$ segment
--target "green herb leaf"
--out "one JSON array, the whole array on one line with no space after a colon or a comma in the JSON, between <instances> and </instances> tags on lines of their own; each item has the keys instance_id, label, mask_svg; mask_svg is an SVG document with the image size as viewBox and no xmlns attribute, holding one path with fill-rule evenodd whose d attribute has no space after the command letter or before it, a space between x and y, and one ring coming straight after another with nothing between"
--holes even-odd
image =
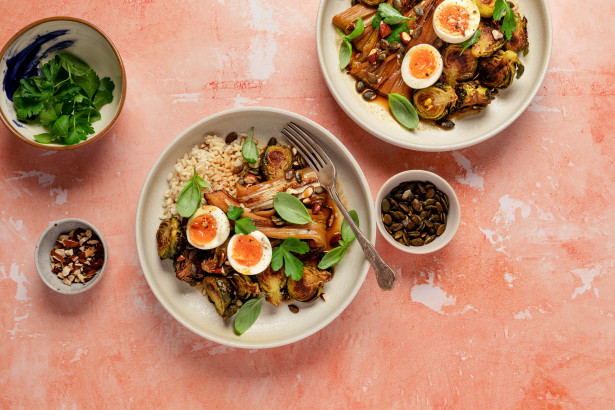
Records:
<instances>
[{"instance_id":1,"label":"green herb leaf","mask_svg":"<svg viewBox=\"0 0 615 410\"><path fill-rule=\"evenodd\" d=\"M406 128L413 129L417 127L419 123L419 117L414 107L406 97L396 93L391 93L388 98L389 106L394 117Z\"/></svg>"},{"instance_id":2,"label":"green herb leaf","mask_svg":"<svg viewBox=\"0 0 615 410\"><path fill-rule=\"evenodd\" d=\"M258 145L254 142L253 138L253 134L254 128L252 127L248 138L242 146L242 155L245 161L250 164L256 163L258 159L259 154Z\"/></svg>"},{"instance_id":3,"label":"green herb leaf","mask_svg":"<svg viewBox=\"0 0 615 410\"><path fill-rule=\"evenodd\" d=\"M323 269L327 269L335 265L340 262L344 255L347 248L347 246L339 246L326 253L319 263L317 268Z\"/></svg>"},{"instance_id":4,"label":"green herb leaf","mask_svg":"<svg viewBox=\"0 0 615 410\"><path fill-rule=\"evenodd\" d=\"M75 81L85 92L87 96L91 99L94 95L98 89L100 85L100 80L98 76L94 70L90 69L82 76L77 77Z\"/></svg>"},{"instance_id":5,"label":"green herb leaf","mask_svg":"<svg viewBox=\"0 0 615 410\"><path fill-rule=\"evenodd\" d=\"M272 254L271 267L274 271L278 271L282 268L284 260L283 259L283 250L280 248L282 247L278 247L273 249Z\"/></svg>"},{"instance_id":6,"label":"green herb leaf","mask_svg":"<svg viewBox=\"0 0 615 410\"><path fill-rule=\"evenodd\" d=\"M58 138L50 133L44 133L40 134L34 135L35 142L36 141L40 143L46 144L54 142L58 139Z\"/></svg>"},{"instance_id":7,"label":"green herb leaf","mask_svg":"<svg viewBox=\"0 0 615 410\"><path fill-rule=\"evenodd\" d=\"M243 217L235 221L235 225L234 229L236 234L242 234L246 235L257 230L257 228L254 224L251 219L247 217Z\"/></svg>"},{"instance_id":8,"label":"green herb leaf","mask_svg":"<svg viewBox=\"0 0 615 410\"><path fill-rule=\"evenodd\" d=\"M293 237L288 237L279 246L273 250L271 266L274 271L278 271L284 265L286 276L291 278L296 281L300 280L303 274L303 263L295 256L291 252L299 254L305 254L310 250L309 246L305 242Z\"/></svg>"},{"instance_id":9,"label":"green herb leaf","mask_svg":"<svg viewBox=\"0 0 615 410\"><path fill-rule=\"evenodd\" d=\"M346 39L350 41L354 40L356 38L362 34L364 30L364 23L362 18L358 16L358 19L354 29L353 30L349 35L345 36Z\"/></svg>"},{"instance_id":10,"label":"green herb leaf","mask_svg":"<svg viewBox=\"0 0 615 410\"><path fill-rule=\"evenodd\" d=\"M399 24L405 21L411 20L415 18L404 17L399 11L389 4L385 2L379 4L378 9L378 13L386 24L393 25Z\"/></svg>"},{"instance_id":11,"label":"green herb leaf","mask_svg":"<svg viewBox=\"0 0 615 410\"><path fill-rule=\"evenodd\" d=\"M303 273L303 269L304 265L298 258L293 255L286 249L282 248L282 250L284 261L284 271L286 276L296 281L301 280Z\"/></svg>"},{"instance_id":12,"label":"green herb leaf","mask_svg":"<svg viewBox=\"0 0 615 410\"><path fill-rule=\"evenodd\" d=\"M307 243L298 239L294 237L288 237L282 242L281 246L288 250L288 251L300 254L306 254L310 249Z\"/></svg>"},{"instance_id":13,"label":"green herb leaf","mask_svg":"<svg viewBox=\"0 0 615 410\"><path fill-rule=\"evenodd\" d=\"M473 35L471 37L464 41L458 44L463 47L462 48L460 55L469 47L478 42L482 34L480 29L477 29Z\"/></svg>"},{"instance_id":14,"label":"green herb leaf","mask_svg":"<svg viewBox=\"0 0 615 410\"><path fill-rule=\"evenodd\" d=\"M66 52L59 52L58 55L60 59L62 65L71 75L74 74L80 76L85 74L90 68L88 64L84 61L78 57L70 53Z\"/></svg>"},{"instance_id":15,"label":"green herb leaf","mask_svg":"<svg viewBox=\"0 0 615 410\"><path fill-rule=\"evenodd\" d=\"M516 29L516 22L515 18L520 18L520 16L516 15L512 10L509 3L504 0L496 0L494 7L493 17L494 21L498 21L503 18L502 26L502 30L508 40L512 39L512 34Z\"/></svg>"},{"instance_id":16,"label":"green herb leaf","mask_svg":"<svg viewBox=\"0 0 615 410\"><path fill-rule=\"evenodd\" d=\"M234 318L233 327L235 334L241 335L251 327L255 322L259 316L261 311L262 302L263 296L256 299L251 299L245 302L238 310Z\"/></svg>"},{"instance_id":17,"label":"green herb leaf","mask_svg":"<svg viewBox=\"0 0 615 410\"><path fill-rule=\"evenodd\" d=\"M241 207L237 207L232 205L230 205L227 212L227 217L232 220L236 220L242 216L244 211L245 210Z\"/></svg>"},{"instance_id":18,"label":"green herb leaf","mask_svg":"<svg viewBox=\"0 0 615 410\"><path fill-rule=\"evenodd\" d=\"M341 226L341 235L344 242L346 246L353 240L355 239L355 235L347 221L344 219ZM350 210L349 213L352 219L358 227L359 225L359 220L357 212L354 210Z\"/></svg>"},{"instance_id":19,"label":"green herb leaf","mask_svg":"<svg viewBox=\"0 0 615 410\"><path fill-rule=\"evenodd\" d=\"M285 192L279 192L274 196L273 203L274 208L281 218L290 223L297 224L304 224L312 222L311 216L303 203L296 197Z\"/></svg>"},{"instance_id":20,"label":"green herb leaf","mask_svg":"<svg viewBox=\"0 0 615 410\"><path fill-rule=\"evenodd\" d=\"M114 82L108 77L104 77L106 78L101 79L97 90L92 101L94 106L99 109L104 105L113 102L113 93L115 86Z\"/></svg>"},{"instance_id":21,"label":"green herb leaf","mask_svg":"<svg viewBox=\"0 0 615 410\"><path fill-rule=\"evenodd\" d=\"M387 38L387 40L389 43L401 41L400 36L402 32L406 32L409 33L409 27L406 21L394 27L391 32Z\"/></svg>"},{"instance_id":22,"label":"green herb leaf","mask_svg":"<svg viewBox=\"0 0 615 410\"><path fill-rule=\"evenodd\" d=\"M341 70L344 70L346 67L350 62L352 55L352 46L350 42L345 38L344 38L340 47L339 60L339 66Z\"/></svg>"},{"instance_id":23,"label":"green herb leaf","mask_svg":"<svg viewBox=\"0 0 615 410\"><path fill-rule=\"evenodd\" d=\"M194 174L192 178L185 183L184 187L180 193L177 200L176 207L178 214L187 218L191 217L200 205L202 199L201 194L200 187L197 181L198 176L194 168Z\"/></svg>"}]
</instances>

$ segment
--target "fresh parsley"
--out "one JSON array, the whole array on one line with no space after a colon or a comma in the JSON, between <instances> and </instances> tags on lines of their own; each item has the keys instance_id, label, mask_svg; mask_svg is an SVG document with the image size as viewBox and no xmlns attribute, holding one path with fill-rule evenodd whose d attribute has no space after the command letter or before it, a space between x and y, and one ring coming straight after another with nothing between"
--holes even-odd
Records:
<instances>
[{"instance_id":1,"label":"fresh parsley","mask_svg":"<svg viewBox=\"0 0 615 410\"><path fill-rule=\"evenodd\" d=\"M67 52L61 52L40 67L42 76L35 76L20 80L20 86L13 95L13 102L19 121L40 123L47 132L33 136L36 141L43 144L54 143L66 145L73 145L85 140L95 132L92 123L101 119L100 108L104 105L112 102L115 85L109 77L100 79L94 70L90 68L88 64L79 58Z\"/></svg>"},{"instance_id":2,"label":"fresh parsley","mask_svg":"<svg viewBox=\"0 0 615 410\"><path fill-rule=\"evenodd\" d=\"M261 311L262 303L262 299L266 296L261 296L261 297L249 300L244 303L238 310L235 316L233 323L233 328L234 332L238 335L242 335L246 331L253 325L259 316Z\"/></svg>"},{"instance_id":3,"label":"fresh parsley","mask_svg":"<svg viewBox=\"0 0 615 410\"><path fill-rule=\"evenodd\" d=\"M351 59L352 55L352 46L351 41L353 40L363 33L364 29L364 23L361 17L358 17L358 19L354 29L349 35L345 35L339 28L337 30L340 35L342 39L342 43L340 48L339 59L340 69L344 69L349 63Z\"/></svg>"},{"instance_id":4,"label":"fresh parsley","mask_svg":"<svg viewBox=\"0 0 615 410\"><path fill-rule=\"evenodd\" d=\"M243 143L241 152L244 159L247 163L252 164L256 163L258 159L259 154L259 150L257 145L253 139L253 133L254 129L252 126L249 136L247 140Z\"/></svg>"},{"instance_id":5,"label":"fresh parsley","mask_svg":"<svg viewBox=\"0 0 615 410\"><path fill-rule=\"evenodd\" d=\"M504 0L496 0L494 5L493 18L497 22L503 18L502 25L502 30L508 40L512 39L512 34L516 29L516 22L515 18L520 18L520 16L516 15L512 10L509 3Z\"/></svg>"},{"instance_id":6,"label":"fresh parsley","mask_svg":"<svg viewBox=\"0 0 615 410\"><path fill-rule=\"evenodd\" d=\"M179 215L187 218L191 217L200 205L202 197L201 194L201 188L209 187L209 184L204 179L197 175L196 169L194 169L194 174L185 184L177 199L176 208Z\"/></svg>"},{"instance_id":7,"label":"fresh parsley","mask_svg":"<svg viewBox=\"0 0 615 410\"><path fill-rule=\"evenodd\" d=\"M319 263L317 268L323 269L327 269L339 263L344 256L346 251L350 244L355 239L355 235L346 220L344 220L341 227L341 234L342 238L339 246L326 253ZM348 212L356 225L359 226L359 220L357 212L354 209Z\"/></svg>"},{"instance_id":8,"label":"fresh parsley","mask_svg":"<svg viewBox=\"0 0 615 410\"><path fill-rule=\"evenodd\" d=\"M482 34L480 29L477 29L473 35L471 37L464 41L458 44L463 47L462 48L460 55L468 48L474 44L478 42Z\"/></svg>"},{"instance_id":9,"label":"fresh parsley","mask_svg":"<svg viewBox=\"0 0 615 410\"><path fill-rule=\"evenodd\" d=\"M391 93L388 97L389 106L393 115L396 119L399 122L408 129L413 129L417 127L419 123L418 113L410 101L405 97L396 93Z\"/></svg>"},{"instance_id":10,"label":"fresh parsley","mask_svg":"<svg viewBox=\"0 0 615 410\"><path fill-rule=\"evenodd\" d=\"M402 32L406 32L409 33L409 27L406 21L394 27L388 37L387 36L387 41L390 43L397 42L401 41L400 37Z\"/></svg>"},{"instance_id":11,"label":"fresh parsley","mask_svg":"<svg viewBox=\"0 0 615 410\"><path fill-rule=\"evenodd\" d=\"M271 268L276 272L284 266L284 271L286 276L291 278L296 281L300 280L303 274L303 263L295 256L291 252L299 254L304 254L308 252L310 248L307 244L294 237L288 237L281 243L279 247L275 248L272 253Z\"/></svg>"},{"instance_id":12,"label":"fresh parsley","mask_svg":"<svg viewBox=\"0 0 615 410\"><path fill-rule=\"evenodd\" d=\"M298 224L305 224L313 221L305 205L295 196L285 192L279 192L274 196L273 203L274 208L280 217L289 223Z\"/></svg>"},{"instance_id":13,"label":"fresh parsley","mask_svg":"<svg viewBox=\"0 0 615 410\"><path fill-rule=\"evenodd\" d=\"M227 213L227 217L235 222L234 230L236 234L242 234L246 235L257 230L257 228L249 217L241 217L244 211L243 208L230 205Z\"/></svg>"}]
</instances>

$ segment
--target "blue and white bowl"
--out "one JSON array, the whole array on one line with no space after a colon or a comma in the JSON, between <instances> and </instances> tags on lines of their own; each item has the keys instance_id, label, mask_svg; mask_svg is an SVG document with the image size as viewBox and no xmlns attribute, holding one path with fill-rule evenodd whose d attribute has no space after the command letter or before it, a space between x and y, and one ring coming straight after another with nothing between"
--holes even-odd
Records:
<instances>
[{"instance_id":1,"label":"blue and white bowl","mask_svg":"<svg viewBox=\"0 0 615 410\"><path fill-rule=\"evenodd\" d=\"M98 28L90 23L80 19L69 17L52 17L32 23L22 29L9 40L0 53L0 78L2 85L0 96L0 118L11 132L27 143L42 148L56 150L71 149L89 144L103 136L112 126L118 117L124 103L126 91L126 73L119 53L109 38ZM95 133L86 140L74 145L42 144L34 141L34 135L46 132L42 126L23 123L17 119L12 99L21 79L41 74L39 63L47 61L63 50L68 51L84 60L101 78L109 76L114 83L113 101L101 107L101 119L93 123Z\"/></svg>"}]
</instances>

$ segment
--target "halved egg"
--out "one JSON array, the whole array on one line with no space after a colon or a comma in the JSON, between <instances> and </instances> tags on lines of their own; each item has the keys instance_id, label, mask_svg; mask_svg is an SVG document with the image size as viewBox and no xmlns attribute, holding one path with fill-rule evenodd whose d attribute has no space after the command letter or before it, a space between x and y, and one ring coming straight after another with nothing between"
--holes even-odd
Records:
<instances>
[{"instance_id":1,"label":"halved egg","mask_svg":"<svg viewBox=\"0 0 615 410\"><path fill-rule=\"evenodd\" d=\"M187 238L190 244L196 248L205 250L216 248L225 242L230 233L230 223L225 213L220 208L210 205L205 205L197 209L193 215L189 218L186 229L187 233Z\"/></svg>"},{"instance_id":2,"label":"halved egg","mask_svg":"<svg viewBox=\"0 0 615 410\"><path fill-rule=\"evenodd\" d=\"M255 275L265 270L271 262L272 256L272 248L269 240L261 231L255 231L249 234L236 234L230 239L227 249L228 260L233 268L238 272L245 275Z\"/></svg>"},{"instance_id":3,"label":"halved egg","mask_svg":"<svg viewBox=\"0 0 615 410\"><path fill-rule=\"evenodd\" d=\"M442 58L438 50L432 46L427 44L421 44L411 48L405 55L401 65L401 72L403 80L410 88L417 89L425 88L435 83L441 76L443 68L443 63Z\"/></svg>"},{"instance_id":4,"label":"halved egg","mask_svg":"<svg viewBox=\"0 0 615 410\"><path fill-rule=\"evenodd\" d=\"M473 0L445 0L435 9L433 17L433 25L435 33L444 41L450 43L460 43L470 38L477 31L481 18L480 13L478 8Z\"/></svg>"}]
</instances>

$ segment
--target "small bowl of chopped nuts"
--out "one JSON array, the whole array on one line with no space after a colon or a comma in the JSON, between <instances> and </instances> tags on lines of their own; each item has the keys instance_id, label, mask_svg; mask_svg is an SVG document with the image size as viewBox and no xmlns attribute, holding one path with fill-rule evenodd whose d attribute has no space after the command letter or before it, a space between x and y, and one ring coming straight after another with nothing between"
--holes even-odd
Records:
<instances>
[{"instance_id":1,"label":"small bowl of chopped nuts","mask_svg":"<svg viewBox=\"0 0 615 410\"><path fill-rule=\"evenodd\" d=\"M460 222L460 205L457 197L452 187L441 177L434 173L423 170L408 170L395 175L383 184L376 198L377 225L380 232L386 241L396 248L405 252L415 254L427 254L438 250L448 244L455 234Z\"/></svg>"},{"instance_id":2,"label":"small bowl of chopped nuts","mask_svg":"<svg viewBox=\"0 0 615 410\"><path fill-rule=\"evenodd\" d=\"M108 253L106 243L101 233L93 226L84 220L73 218L68 218L52 223L41 235L35 249L35 262L39 275L47 286L57 292L65 294L75 294L83 292L91 288L101 279L106 267Z\"/></svg>"}]
</instances>

